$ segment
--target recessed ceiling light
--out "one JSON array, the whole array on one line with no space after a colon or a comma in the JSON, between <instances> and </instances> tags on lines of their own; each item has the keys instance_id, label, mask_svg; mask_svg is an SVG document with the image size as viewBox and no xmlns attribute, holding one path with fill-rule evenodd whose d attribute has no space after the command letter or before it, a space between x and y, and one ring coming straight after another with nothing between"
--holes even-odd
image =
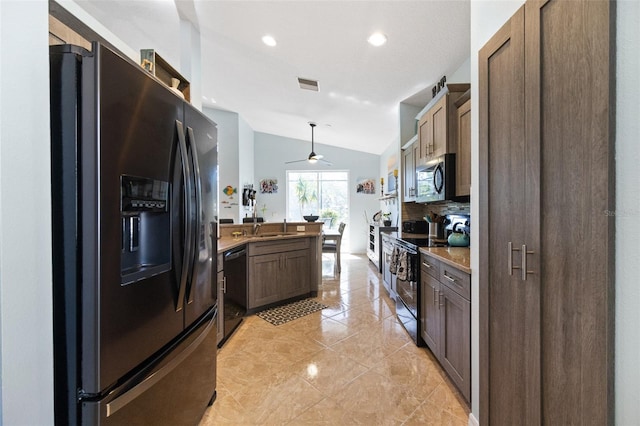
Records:
<instances>
[{"instance_id":1,"label":"recessed ceiling light","mask_svg":"<svg viewBox=\"0 0 640 426\"><path fill-rule=\"evenodd\" d=\"M387 36L379 32L375 32L377 33L373 33L368 39L368 42L372 45L378 47L376 46L381 46L387 42Z\"/></svg>"},{"instance_id":2,"label":"recessed ceiling light","mask_svg":"<svg viewBox=\"0 0 640 426\"><path fill-rule=\"evenodd\" d=\"M272 47L277 45L277 43L274 37L270 35L264 35L262 38L263 43L268 46Z\"/></svg>"}]
</instances>

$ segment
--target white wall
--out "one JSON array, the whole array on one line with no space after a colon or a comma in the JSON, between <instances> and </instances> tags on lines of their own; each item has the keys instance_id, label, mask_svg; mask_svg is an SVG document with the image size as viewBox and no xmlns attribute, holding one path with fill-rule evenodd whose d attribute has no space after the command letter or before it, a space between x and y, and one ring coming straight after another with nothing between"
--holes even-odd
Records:
<instances>
[{"instance_id":1,"label":"white wall","mask_svg":"<svg viewBox=\"0 0 640 426\"><path fill-rule=\"evenodd\" d=\"M255 160L254 159L254 131L240 115L238 124L239 128L239 133L238 148L239 154L238 173L239 185L238 190L241 192L245 184L254 184L254 188L257 189L254 177ZM249 211L246 207L240 206L240 217L245 217L245 214Z\"/></svg>"},{"instance_id":2,"label":"white wall","mask_svg":"<svg viewBox=\"0 0 640 426\"><path fill-rule=\"evenodd\" d=\"M348 170L350 174L349 190L350 208L350 217L344 233L349 233L350 249L351 253L366 253L368 227L364 214L365 210L370 218L379 208L379 194L371 195L356 194L355 190L357 178L377 178L379 184L379 156L341 148L315 143L315 151L324 155L326 159L333 163L333 167L328 167L317 164L312 166L306 162L285 165L285 161L307 158L310 150L310 141L299 140L268 134L255 132L255 176L254 187L258 185L259 181L265 178L274 178L278 180L279 190L277 194L257 194L257 202L259 207L266 203L268 209L265 220L272 221L282 221L285 216L286 196L286 170Z\"/></svg>"},{"instance_id":3,"label":"white wall","mask_svg":"<svg viewBox=\"0 0 640 426\"><path fill-rule=\"evenodd\" d=\"M640 391L640 370L636 364L640 350L640 289L638 282L637 266L640 262L637 240L640 233L640 209L637 204L640 197L640 172L637 166L640 161L639 127L637 119L640 115L637 100L640 96L639 80L640 62L638 51L640 44L640 3L635 0L622 0L617 2L617 70L616 133L616 301L615 386L616 424L623 425L639 424L640 420L637 412L638 398ZM515 12L525 2L521 0L503 1L481 1L471 1L471 55L472 99L472 214L479 210L478 199L478 67L477 52L484 44ZM472 415L479 419L478 386L479 369L478 348L479 317L478 276L478 233L473 233L472 238L472 330Z\"/></svg>"},{"instance_id":4,"label":"white wall","mask_svg":"<svg viewBox=\"0 0 640 426\"><path fill-rule=\"evenodd\" d=\"M0 424L11 425L53 425L53 367L51 269L50 176L48 25L48 2L43 0L22 1L2 0L0 4L0 219Z\"/></svg>"},{"instance_id":5,"label":"white wall","mask_svg":"<svg viewBox=\"0 0 640 426\"><path fill-rule=\"evenodd\" d=\"M138 50L132 48L119 38L76 3L74 0L54 0L60 5L82 22L118 49L125 55L135 62L138 62L140 58L140 54Z\"/></svg>"},{"instance_id":6,"label":"white wall","mask_svg":"<svg viewBox=\"0 0 640 426\"><path fill-rule=\"evenodd\" d=\"M202 110L201 54L201 41L200 32L192 22L188 20L180 18L180 52L181 56L180 61L180 72L186 79L190 81L190 103L199 110ZM185 2L179 2L176 7L184 6Z\"/></svg>"},{"instance_id":7,"label":"white wall","mask_svg":"<svg viewBox=\"0 0 640 426\"><path fill-rule=\"evenodd\" d=\"M447 78L447 83L469 83L471 79L471 58L467 58L458 68L453 74Z\"/></svg>"},{"instance_id":8,"label":"white wall","mask_svg":"<svg viewBox=\"0 0 640 426\"><path fill-rule=\"evenodd\" d=\"M220 209L219 218L233 219L238 224L249 211L242 205L242 192L245 184L254 184L254 132L248 124L238 113L205 107L202 112L215 122L218 128L219 190L218 196ZM230 197L223 193L223 189L229 185L237 189L237 193Z\"/></svg>"},{"instance_id":9,"label":"white wall","mask_svg":"<svg viewBox=\"0 0 640 426\"><path fill-rule=\"evenodd\" d=\"M617 2L617 33L616 116L616 310L615 379L616 415L616 424L621 425L639 424L638 399L640 392L640 369L637 364L640 351L640 288L638 274L638 265L640 265L640 251L638 247L638 237L640 233L640 172L638 166L640 162L640 127L638 120L640 113L638 102L640 95L640 57L639 53L640 41L640 3L636 0L622 0Z\"/></svg>"},{"instance_id":10,"label":"white wall","mask_svg":"<svg viewBox=\"0 0 640 426\"><path fill-rule=\"evenodd\" d=\"M242 189L238 166L239 162L239 135L240 131L238 123L239 117L237 113L204 107L202 112L217 124L218 134L219 190L218 194L219 208L219 218L233 219L237 224L241 216L241 199ZM221 191L228 185L238 189L238 193L233 195L232 200Z\"/></svg>"}]
</instances>

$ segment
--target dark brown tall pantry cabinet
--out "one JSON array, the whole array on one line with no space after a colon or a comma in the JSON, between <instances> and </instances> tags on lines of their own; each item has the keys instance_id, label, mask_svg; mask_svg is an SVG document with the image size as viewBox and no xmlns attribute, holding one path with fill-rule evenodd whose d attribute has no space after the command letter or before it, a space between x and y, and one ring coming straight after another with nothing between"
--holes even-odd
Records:
<instances>
[{"instance_id":1,"label":"dark brown tall pantry cabinet","mask_svg":"<svg viewBox=\"0 0 640 426\"><path fill-rule=\"evenodd\" d=\"M480 193L480 422L484 425L596 425L613 424L614 224L614 101L615 3L603 0L563 1L528 1L479 51Z\"/></svg>"}]
</instances>

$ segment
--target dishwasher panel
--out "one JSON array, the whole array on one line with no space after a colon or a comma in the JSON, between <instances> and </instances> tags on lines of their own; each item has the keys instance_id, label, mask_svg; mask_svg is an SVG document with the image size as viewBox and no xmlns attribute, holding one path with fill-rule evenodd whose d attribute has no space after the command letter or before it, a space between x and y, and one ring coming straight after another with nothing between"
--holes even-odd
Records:
<instances>
[{"instance_id":1,"label":"dishwasher panel","mask_svg":"<svg viewBox=\"0 0 640 426\"><path fill-rule=\"evenodd\" d=\"M240 324L247 310L247 255L246 248L242 246L224 252L223 259L224 264L223 310L224 336L218 344L218 348L222 346L233 332Z\"/></svg>"}]
</instances>

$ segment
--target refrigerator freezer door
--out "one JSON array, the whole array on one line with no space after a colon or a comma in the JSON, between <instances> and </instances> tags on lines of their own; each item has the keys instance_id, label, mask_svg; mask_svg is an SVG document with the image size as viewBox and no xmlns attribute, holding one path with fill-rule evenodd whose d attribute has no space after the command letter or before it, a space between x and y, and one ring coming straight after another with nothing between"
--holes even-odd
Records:
<instances>
[{"instance_id":1,"label":"refrigerator freezer door","mask_svg":"<svg viewBox=\"0 0 640 426\"><path fill-rule=\"evenodd\" d=\"M214 275L217 270L217 227L211 225L217 220L218 170L217 155L217 130L216 125L191 106L186 103L184 115L186 138L194 176L196 217L195 224L196 228L194 246L193 271L187 293L187 302L185 306L185 323L187 327L201 316L212 306L216 303L217 293L217 283Z\"/></svg>"},{"instance_id":2,"label":"refrigerator freezer door","mask_svg":"<svg viewBox=\"0 0 640 426\"><path fill-rule=\"evenodd\" d=\"M213 308L195 326L193 331L151 363L150 368L114 390L101 401L82 401L82 416L83 424L101 425L195 425L199 423L207 405L215 398L216 373L217 309Z\"/></svg>"}]
</instances>

